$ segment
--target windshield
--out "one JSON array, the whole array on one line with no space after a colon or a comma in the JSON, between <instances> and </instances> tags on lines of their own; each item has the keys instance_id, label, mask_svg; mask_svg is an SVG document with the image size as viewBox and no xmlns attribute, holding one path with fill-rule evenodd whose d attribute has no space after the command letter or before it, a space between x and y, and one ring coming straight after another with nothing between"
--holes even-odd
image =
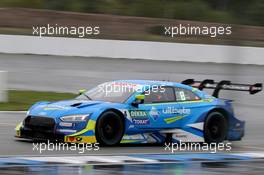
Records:
<instances>
[{"instance_id":1,"label":"windshield","mask_svg":"<svg viewBox=\"0 0 264 175\"><path fill-rule=\"evenodd\" d=\"M109 82L111 83L106 83L99 85L92 89L77 97L76 99L83 100L105 101L108 102L121 103L125 102L135 91L135 87L139 86L138 85L125 83L115 82Z\"/></svg>"}]
</instances>

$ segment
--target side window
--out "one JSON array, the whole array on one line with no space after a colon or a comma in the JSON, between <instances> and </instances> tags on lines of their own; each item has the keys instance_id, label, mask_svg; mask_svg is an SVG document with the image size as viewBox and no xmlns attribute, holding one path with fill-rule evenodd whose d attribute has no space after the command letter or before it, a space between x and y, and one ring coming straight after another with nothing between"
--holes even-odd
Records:
<instances>
[{"instance_id":1,"label":"side window","mask_svg":"<svg viewBox=\"0 0 264 175\"><path fill-rule=\"evenodd\" d=\"M171 87L163 87L163 89L158 89L160 90L154 91L154 90L149 92L149 94L145 95L145 98L144 103L148 104L149 103L155 103L170 102L175 101L175 96L174 89Z\"/></svg>"},{"instance_id":2,"label":"side window","mask_svg":"<svg viewBox=\"0 0 264 175\"><path fill-rule=\"evenodd\" d=\"M189 90L182 88L175 88L176 101L193 101L200 100L200 96L199 98L196 94Z\"/></svg>"}]
</instances>

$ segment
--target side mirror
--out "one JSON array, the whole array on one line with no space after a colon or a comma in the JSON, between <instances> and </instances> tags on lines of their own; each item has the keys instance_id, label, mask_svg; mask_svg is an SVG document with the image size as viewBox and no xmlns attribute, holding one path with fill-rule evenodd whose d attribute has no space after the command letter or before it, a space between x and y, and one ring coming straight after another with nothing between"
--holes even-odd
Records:
<instances>
[{"instance_id":1,"label":"side mirror","mask_svg":"<svg viewBox=\"0 0 264 175\"><path fill-rule=\"evenodd\" d=\"M136 95L135 98L135 100L132 104L133 106L138 107L138 105L144 103L145 95L141 94L140 95Z\"/></svg>"},{"instance_id":2,"label":"side mirror","mask_svg":"<svg viewBox=\"0 0 264 175\"><path fill-rule=\"evenodd\" d=\"M88 90L85 89L80 89L79 91L79 95L85 94L84 93Z\"/></svg>"}]
</instances>

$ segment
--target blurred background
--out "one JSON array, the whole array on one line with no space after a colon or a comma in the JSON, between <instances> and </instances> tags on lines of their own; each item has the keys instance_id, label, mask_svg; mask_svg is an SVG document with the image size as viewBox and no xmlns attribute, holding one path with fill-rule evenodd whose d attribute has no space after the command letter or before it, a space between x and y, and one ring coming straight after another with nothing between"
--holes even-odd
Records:
<instances>
[{"instance_id":1,"label":"blurred background","mask_svg":"<svg viewBox=\"0 0 264 175\"><path fill-rule=\"evenodd\" d=\"M32 35L32 26L39 25L56 24L64 26L76 26L99 25L101 28L101 35L91 37L110 39L135 40L199 43L222 44L256 46L263 46L264 36L263 28L264 22L264 0L253 0L249 1L245 0L96 0L92 1L80 0L58 0L54 1L46 0L0 0L0 33L5 34L19 34ZM220 36L216 39L205 36L184 36L172 38L161 36L164 32L163 25L174 25L181 24L188 24L196 26L215 26L224 24L228 24L232 26L232 35L227 37L225 36Z\"/></svg>"}]
</instances>

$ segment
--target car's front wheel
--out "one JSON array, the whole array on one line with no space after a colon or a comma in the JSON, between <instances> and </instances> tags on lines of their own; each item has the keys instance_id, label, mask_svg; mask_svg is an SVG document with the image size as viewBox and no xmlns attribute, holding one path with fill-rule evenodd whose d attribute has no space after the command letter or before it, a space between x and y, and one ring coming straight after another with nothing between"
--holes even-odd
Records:
<instances>
[{"instance_id":1,"label":"car's front wheel","mask_svg":"<svg viewBox=\"0 0 264 175\"><path fill-rule=\"evenodd\" d=\"M227 133L228 127L227 121L225 117L222 113L218 112L211 112L207 117L205 121L204 130L204 134L205 142L210 143L219 143L224 141L226 137Z\"/></svg>"},{"instance_id":2,"label":"car's front wheel","mask_svg":"<svg viewBox=\"0 0 264 175\"><path fill-rule=\"evenodd\" d=\"M107 146L113 146L119 144L123 136L124 130L124 123L122 117L116 113L112 111L109 111L105 112L98 118L96 126L96 137L97 141L100 145Z\"/></svg>"}]
</instances>

